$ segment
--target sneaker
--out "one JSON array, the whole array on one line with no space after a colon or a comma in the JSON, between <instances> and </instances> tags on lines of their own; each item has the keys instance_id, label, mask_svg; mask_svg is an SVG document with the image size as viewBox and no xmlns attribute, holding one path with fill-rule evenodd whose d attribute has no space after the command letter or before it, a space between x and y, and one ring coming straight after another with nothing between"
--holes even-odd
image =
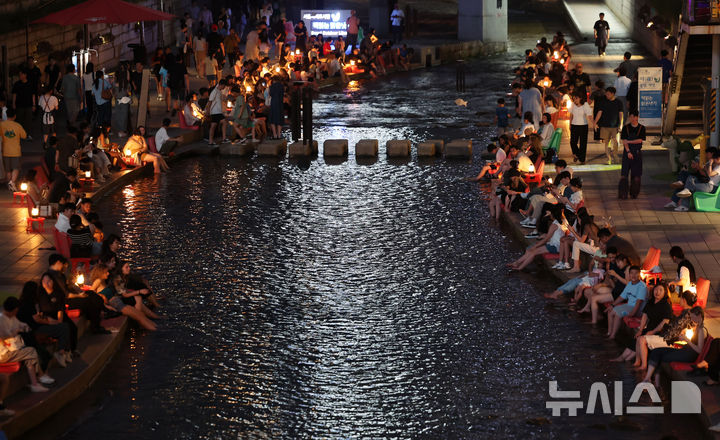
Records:
<instances>
[{"instance_id":1,"label":"sneaker","mask_svg":"<svg viewBox=\"0 0 720 440\"><path fill-rule=\"evenodd\" d=\"M551 267L551 269L561 269L563 267L563 263L559 261L556 264Z\"/></svg>"},{"instance_id":2,"label":"sneaker","mask_svg":"<svg viewBox=\"0 0 720 440\"><path fill-rule=\"evenodd\" d=\"M38 379L38 381L45 385L49 385L55 383L55 379L52 378L46 374L41 376Z\"/></svg>"},{"instance_id":3,"label":"sneaker","mask_svg":"<svg viewBox=\"0 0 720 440\"><path fill-rule=\"evenodd\" d=\"M677 182L673 182L670 186L674 188L679 189L684 187L684 183L681 181L675 181Z\"/></svg>"},{"instance_id":4,"label":"sneaker","mask_svg":"<svg viewBox=\"0 0 720 440\"><path fill-rule=\"evenodd\" d=\"M529 217L527 217L520 221L520 225L525 225L529 223L532 219Z\"/></svg>"},{"instance_id":5,"label":"sneaker","mask_svg":"<svg viewBox=\"0 0 720 440\"><path fill-rule=\"evenodd\" d=\"M690 197L692 194L693 193L686 188L676 194L679 197L685 198L686 197Z\"/></svg>"},{"instance_id":6,"label":"sneaker","mask_svg":"<svg viewBox=\"0 0 720 440\"><path fill-rule=\"evenodd\" d=\"M674 211L679 212L685 212L689 211L689 208L685 206L681 205L674 209Z\"/></svg>"},{"instance_id":7,"label":"sneaker","mask_svg":"<svg viewBox=\"0 0 720 440\"><path fill-rule=\"evenodd\" d=\"M214 142L210 142L209 141L208 146L217 146L218 144Z\"/></svg>"},{"instance_id":8,"label":"sneaker","mask_svg":"<svg viewBox=\"0 0 720 440\"><path fill-rule=\"evenodd\" d=\"M54 352L54 357L56 361L60 367L65 368L67 367L67 358L66 354L62 354L59 352Z\"/></svg>"},{"instance_id":9,"label":"sneaker","mask_svg":"<svg viewBox=\"0 0 720 440\"><path fill-rule=\"evenodd\" d=\"M221 144L230 143L230 140L228 138L225 138L220 142Z\"/></svg>"},{"instance_id":10,"label":"sneaker","mask_svg":"<svg viewBox=\"0 0 720 440\"><path fill-rule=\"evenodd\" d=\"M566 262L562 264L561 270L570 270L572 267L569 262Z\"/></svg>"},{"instance_id":11,"label":"sneaker","mask_svg":"<svg viewBox=\"0 0 720 440\"><path fill-rule=\"evenodd\" d=\"M34 393L43 392L47 392L50 390L49 389L40 384L36 384L34 385L29 385L30 390Z\"/></svg>"},{"instance_id":12,"label":"sneaker","mask_svg":"<svg viewBox=\"0 0 720 440\"><path fill-rule=\"evenodd\" d=\"M526 240L527 239L532 239L540 237L538 236L540 235L536 232L534 231L529 234L525 235Z\"/></svg>"},{"instance_id":13,"label":"sneaker","mask_svg":"<svg viewBox=\"0 0 720 440\"><path fill-rule=\"evenodd\" d=\"M530 221L530 222L520 225L526 228L530 228L532 229L536 227L536 222L533 220Z\"/></svg>"},{"instance_id":14,"label":"sneaker","mask_svg":"<svg viewBox=\"0 0 720 440\"><path fill-rule=\"evenodd\" d=\"M673 208L676 208L678 205L673 201L670 202L663 207L667 209Z\"/></svg>"}]
</instances>

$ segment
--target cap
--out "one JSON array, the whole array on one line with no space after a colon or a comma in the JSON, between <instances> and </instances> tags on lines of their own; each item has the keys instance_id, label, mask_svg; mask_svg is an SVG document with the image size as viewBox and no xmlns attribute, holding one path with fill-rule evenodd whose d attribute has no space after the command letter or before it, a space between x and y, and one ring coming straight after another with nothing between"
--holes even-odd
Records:
<instances>
[{"instance_id":1,"label":"cap","mask_svg":"<svg viewBox=\"0 0 720 440\"><path fill-rule=\"evenodd\" d=\"M214 23L211 27L212 32L213 31L217 31L218 30L218 26L215 24Z\"/></svg>"}]
</instances>

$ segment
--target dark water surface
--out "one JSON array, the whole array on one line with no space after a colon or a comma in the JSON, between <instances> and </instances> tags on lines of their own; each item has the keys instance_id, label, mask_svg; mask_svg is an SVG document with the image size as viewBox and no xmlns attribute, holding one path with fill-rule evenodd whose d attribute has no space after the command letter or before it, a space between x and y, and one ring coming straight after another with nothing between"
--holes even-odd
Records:
<instances>
[{"instance_id":1,"label":"dark water surface","mask_svg":"<svg viewBox=\"0 0 720 440\"><path fill-rule=\"evenodd\" d=\"M658 438L660 432L698 439L695 418L634 416L629 431L610 425L614 419L608 415L553 418L545 407L549 380L559 380L561 389L587 392L592 382L624 381L626 401L637 379L632 373L607 362L619 349L564 308L548 305L537 291L553 284L544 278L508 276L502 266L518 255L502 232L488 224L488 213L478 187L459 180L478 171L474 164L442 161L388 163L382 151L378 162L359 166L353 157L340 164L326 164L322 158L306 163L202 157L178 162L167 175L138 181L104 200L99 209L104 224L117 224L125 241L122 253L166 295L165 310L169 317L152 336L132 329L128 341L88 395L80 421L63 439L385 438ZM470 63L470 109L455 107L453 67L403 74L386 81L323 94L315 104L318 139L348 138L351 146L360 138L421 140L430 137L473 137L482 146L490 134L474 125L476 111L489 112L519 54L515 51L506 56ZM549 424L528 424L538 417L551 420Z\"/></svg>"}]
</instances>

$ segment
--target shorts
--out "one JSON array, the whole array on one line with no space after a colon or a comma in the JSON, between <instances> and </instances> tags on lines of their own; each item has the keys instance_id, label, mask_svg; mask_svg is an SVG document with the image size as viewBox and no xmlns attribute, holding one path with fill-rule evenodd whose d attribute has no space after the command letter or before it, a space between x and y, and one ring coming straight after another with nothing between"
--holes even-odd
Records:
<instances>
[{"instance_id":1,"label":"shorts","mask_svg":"<svg viewBox=\"0 0 720 440\"><path fill-rule=\"evenodd\" d=\"M559 253L559 251L557 247L553 245L547 244L545 246L547 251L550 253L554 254Z\"/></svg>"},{"instance_id":2,"label":"shorts","mask_svg":"<svg viewBox=\"0 0 720 440\"><path fill-rule=\"evenodd\" d=\"M10 172L14 170L20 170L21 168L21 158L19 157L7 157L3 156L3 160L4 168L6 172Z\"/></svg>"},{"instance_id":3,"label":"shorts","mask_svg":"<svg viewBox=\"0 0 720 440\"><path fill-rule=\"evenodd\" d=\"M215 81L217 78L218 77L214 74L206 74L206 79L209 81Z\"/></svg>"},{"instance_id":4,"label":"shorts","mask_svg":"<svg viewBox=\"0 0 720 440\"><path fill-rule=\"evenodd\" d=\"M634 309L634 305L626 304L622 304L614 307L613 309L617 315L621 317L625 317L629 315L632 310Z\"/></svg>"},{"instance_id":5,"label":"shorts","mask_svg":"<svg viewBox=\"0 0 720 440\"><path fill-rule=\"evenodd\" d=\"M117 295L115 295L108 300L108 304L114 309L118 312L120 312L123 308L128 306L128 305L124 303L122 297Z\"/></svg>"},{"instance_id":6,"label":"shorts","mask_svg":"<svg viewBox=\"0 0 720 440\"><path fill-rule=\"evenodd\" d=\"M670 347L664 339L664 338L658 335L645 335L645 339L649 350L652 350L657 348Z\"/></svg>"},{"instance_id":7,"label":"shorts","mask_svg":"<svg viewBox=\"0 0 720 440\"><path fill-rule=\"evenodd\" d=\"M210 119L211 122L214 123L219 123L225 118L223 114L211 114Z\"/></svg>"},{"instance_id":8,"label":"shorts","mask_svg":"<svg viewBox=\"0 0 720 440\"><path fill-rule=\"evenodd\" d=\"M171 89L171 98L180 101L185 101L186 97L186 95L184 89Z\"/></svg>"},{"instance_id":9,"label":"shorts","mask_svg":"<svg viewBox=\"0 0 720 440\"><path fill-rule=\"evenodd\" d=\"M52 134L56 132L55 126L54 122L53 124L41 124L42 126L42 133L43 135L47 135Z\"/></svg>"}]
</instances>

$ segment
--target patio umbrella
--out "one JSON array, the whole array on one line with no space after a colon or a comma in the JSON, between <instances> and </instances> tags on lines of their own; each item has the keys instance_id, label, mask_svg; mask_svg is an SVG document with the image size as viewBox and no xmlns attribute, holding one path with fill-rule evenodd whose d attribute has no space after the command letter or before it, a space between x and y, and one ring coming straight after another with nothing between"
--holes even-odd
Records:
<instances>
[{"instance_id":1,"label":"patio umbrella","mask_svg":"<svg viewBox=\"0 0 720 440\"><path fill-rule=\"evenodd\" d=\"M33 23L41 23L65 25L86 25L96 23L123 24L142 21L155 21L170 20L175 17L171 14L120 0L88 0L88 1L43 17L32 22Z\"/></svg>"}]
</instances>

